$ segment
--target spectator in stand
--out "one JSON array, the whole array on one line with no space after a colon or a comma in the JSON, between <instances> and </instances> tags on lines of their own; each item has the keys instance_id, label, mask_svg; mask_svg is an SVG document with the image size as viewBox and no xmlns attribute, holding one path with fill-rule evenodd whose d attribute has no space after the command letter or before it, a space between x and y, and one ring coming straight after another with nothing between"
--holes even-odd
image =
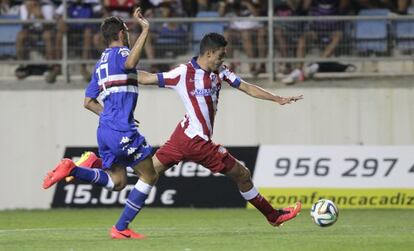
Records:
<instances>
[{"instance_id":1,"label":"spectator in stand","mask_svg":"<svg viewBox=\"0 0 414 251\"><path fill-rule=\"evenodd\" d=\"M19 5L17 5L13 2L15 1L7 0L0 0L0 16L13 16L18 15L19 11Z\"/></svg>"},{"instance_id":2,"label":"spectator in stand","mask_svg":"<svg viewBox=\"0 0 414 251\"><path fill-rule=\"evenodd\" d=\"M0 59L8 59L16 57L16 48L15 44L16 38L17 33L20 29L19 25L13 24L4 24L0 25L2 32L0 40ZM19 7L20 5L13 3L9 0L0 0L0 19L10 19L19 20Z\"/></svg>"},{"instance_id":3,"label":"spectator in stand","mask_svg":"<svg viewBox=\"0 0 414 251\"><path fill-rule=\"evenodd\" d=\"M183 1L185 0L149 0L150 3L153 7L152 11L158 11L158 13L153 13L153 16L154 14L157 18L161 13L159 11L158 7L160 7L163 5L169 5L173 8L175 12L177 17L181 17L185 16L185 10L184 12Z\"/></svg>"},{"instance_id":4,"label":"spectator in stand","mask_svg":"<svg viewBox=\"0 0 414 251\"><path fill-rule=\"evenodd\" d=\"M254 45L257 45L258 55L260 57L266 57L265 36L266 30L264 27L263 23L256 21L235 21L230 23L230 24L224 32L224 36L228 42L227 52L231 59L233 56L233 49L235 41L241 41L243 48L243 50L249 58L254 58L256 53ZM221 0L219 7L219 12L220 16L239 17L260 16L260 0ZM260 72L265 72L265 64L261 64L257 69L256 64L252 63L250 65L250 72L253 76L257 76ZM235 71L235 63L230 63L230 69Z\"/></svg>"},{"instance_id":5,"label":"spectator in stand","mask_svg":"<svg viewBox=\"0 0 414 251\"><path fill-rule=\"evenodd\" d=\"M312 21L304 34L299 38L296 53L297 58L304 58L305 56L307 41L325 46L321 55L322 58L327 58L333 55L343 37L343 22L334 20L324 20L320 17L317 21ZM348 0L304 0L303 5L303 10L309 10L307 15L315 17L332 16L342 15L347 9L349 2ZM306 78L311 78L317 71L319 67L318 63L313 63L304 68L301 62L289 75L282 80L283 83L288 84L293 84L297 81L302 81Z\"/></svg>"},{"instance_id":6,"label":"spectator in stand","mask_svg":"<svg viewBox=\"0 0 414 251\"><path fill-rule=\"evenodd\" d=\"M130 19L132 14L131 13L133 8L137 6L141 1L137 0L102 0L102 3L104 7L104 16L117 16L124 19Z\"/></svg>"},{"instance_id":7,"label":"spectator in stand","mask_svg":"<svg viewBox=\"0 0 414 251\"><path fill-rule=\"evenodd\" d=\"M277 42L279 51L279 57L284 58L291 56L295 53L296 46L299 36L302 32L303 28L302 22L296 21L279 21L274 23L274 31L275 41ZM274 4L274 15L280 17L287 17L296 16L300 14L302 0L273 0ZM279 64L278 71L284 73L292 71L290 63L284 64Z\"/></svg>"},{"instance_id":8,"label":"spectator in stand","mask_svg":"<svg viewBox=\"0 0 414 251\"><path fill-rule=\"evenodd\" d=\"M188 33L186 27L182 24L174 22L164 22L158 31L157 30L158 35L156 39L156 47L157 55L161 56L161 58L169 57L170 58L176 57L176 56L185 52L187 48L186 46L187 42L187 35ZM162 18L176 17L175 10L171 4L167 3L164 3L159 6L161 13ZM169 71L169 65L163 65L165 64L157 66L159 71Z\"/></svg>"},{"instance_id":9,"label":"spectator in stand","mask_svg":"<svg viewBox=\"0 0 414 251\"><path fill-rule=\"evenodd\" d=\"M54 24L46 24L35 21L38 20L42 20L53 21L54 9L53 3L49 0L24 0L20 7L20 17L22 21L33 20L32 23L23 25L22 30L18 33L16 41L16 56L18 60L29 59L29 51L31 51L35 45L37 41L43 41L45 48L45 58L48 60L55 60L55 55L53 39L53 32ZM16 70L15 74L18 79L23 79L29 76L29 71L26 66L21 65ZM46 80L49 84L54 82L52 78L56 67L51 67L51 68L46 76Z\"/></svg>"},{"instance_id":10,"label":"spectator in stand","mask_svg":"<svg viewBox=\"0 0 414 251\"><path fill-rule=\"evenodd\" d=\"M408 13L408 10L413 1L409 0L399 0L395 1L389 0L384 1L387 2L390 9L393 12L404 15Z\"/></svg>"},{"instance_id":11,"label":"spectator in stand","mask_svg":"<svg viewBox=\"0 0 414 251\"><path fill-rule=\"evenodd\" d=\"M152 17L152 10L154 6L151 2L153 0L102 0L104 9L103 8L104 17L112 16L116 16L120 17L125 20L132 18L133 11L139 6L142 12L146 18ZM148 59L155 59L155 49L153 44L152 37L151 33L149 33L146 40L144 47L145 54ZM131 44L135 42L141 32L140 28L130 23L126 22L129 28ZM154 68L150 70L155 70Z\"/></svg>"},{"instance_id":12,"label":"spectator in stand","mask_svg":"<svg viewBox=\"0 0 414 251\"><path fill-rule=\"evenodd\" d=\"M197 12L204 11L218 11L219 0L198 0L196 1L197 5Z\"/></svg>"},{"instance_id":13,"label":"spectator in stand","mask_svg":"<svg viewBox=\"0 0 414 251\"><path fill-rule=\"evenodd\" d=\"M64 33L67 33L69 50L71 51L79 47L73 47L74 43L76 45L78 41L81 41L81 59L86 60L91 59L92 49L93 37L98 35L99 26L92 24L72 24L68 25L63 21L64 7L63 2L57 9L55 13L57 21L56 46L56 59L62 59L62 42ZM82 19L99 17L99 14L102 8L99 0L72 0L67 2L67 18L75 19L79 18ZM91 74L88 70L86 64L81 64L81 75L85 81L89 82ZM54 77L55 79L60 69L59 65L54 67L58 67L58 70L52 72L56 74Z\"/></svg>"}]
</instances>

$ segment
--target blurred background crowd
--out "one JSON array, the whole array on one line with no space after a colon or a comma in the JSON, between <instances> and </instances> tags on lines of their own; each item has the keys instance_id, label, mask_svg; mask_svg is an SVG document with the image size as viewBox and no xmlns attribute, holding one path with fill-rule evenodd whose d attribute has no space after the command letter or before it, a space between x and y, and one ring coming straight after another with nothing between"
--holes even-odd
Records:
<instances>
[{"instance_id":1,"label":"blurred background crowd","mask_svg":"<svg viewBox=\"0 0 414 251\"><path fill-rule=\"evenodd\" d=\"M137 6L141 7L145 16L151 20L161 18L159 22L151 23L151 33L145 46L144 58L149 60L148 68L152 71L168 70L170 64L154 63L158 59L175 58L180 55L197 54L198 42L205 33L211 31L223 33L229 42L228 53L230 69L238 70L244 63L249 75L256 77L269 71L265 61L253 59L266 59L269 54L269 34L268 21L259 19L251 19L251 17L266 17L270 15L282 18L273 23L272 35L274 47L274 56L281 58L305 58L309 54L319 58L329 58L333 56L350 55L366 56L371 54L388 56L398 48L399 53L411 55L414 44L414 36L406 38L408 33L414 33L414 21L400 21L401 28L385 20L370 20L357 24L348 20L330 19L325 17L332 16L403 16L412 15L412 0L213 0L68 0L64 3L56 0L1 0L0 20L20 20L25 22L11 24L10 22L0 23L0 58L4 60L16 60L20 62L31 59L41 58L55 63L44 65L34 65L19 63L14 75L21 80L40 71L45 73L47 82L53 83L62 71L60 61L63 57L79 60L79 72L86 82L90 79L90 70L91 61L97 58L104 47L99 34L99 20L88 22L84 19L98 19L113 15L119 16L127 20L131 18L131 14ZM324 64L306 64L298 59L277 64L277 71L284 74L283 82L288 84L311 75L322 68L338 67L342 65ZM169 22L168 18L192 18L245 17L226 22ZM132 44L141 31L129 21ZM318 17L311 21L298 18L307 16ZM401 39L391 41L391 37L398 38L398 31L402 29ZM67 52L63 49L64 39L67 39ZM247 58L247 61L236 60L241 57ZM82 20L78 22L66 22L77 19Z\"/></svg>"}]
</instances>

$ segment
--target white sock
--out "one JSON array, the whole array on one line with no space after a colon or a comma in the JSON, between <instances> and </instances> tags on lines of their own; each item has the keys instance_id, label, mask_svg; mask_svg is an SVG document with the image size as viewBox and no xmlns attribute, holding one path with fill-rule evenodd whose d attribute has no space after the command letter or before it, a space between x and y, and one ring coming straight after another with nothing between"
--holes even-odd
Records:
<instances>
[{"instance_id":1,"label":"white sock","mask_svg":"<svg viewBox=\"0 0 414 251\"><path fill-rule=\"evenodd\" d=\"M138 181L135 186L135 187L138 191L148 195L150 192L153 186L146 183L141 180L138 180Z\"/></svg>"},{"instance_id":2,"label":"white sock","mask_svg":"<svg viewBox=\"0 0 414 251\"><path fill-rule=\"evenodd\" d=\"M248 201L254 198L259 194L256 188L254 186L253 188L246 192L242 192L240 191L241 194L244 199Z\"/></svg>"}]
</instances>

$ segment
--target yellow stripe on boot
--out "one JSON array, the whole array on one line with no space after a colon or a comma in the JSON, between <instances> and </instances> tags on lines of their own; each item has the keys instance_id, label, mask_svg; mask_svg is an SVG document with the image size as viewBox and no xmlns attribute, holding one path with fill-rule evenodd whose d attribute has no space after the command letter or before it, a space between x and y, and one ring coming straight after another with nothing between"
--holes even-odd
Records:
<instances>
[{"instance_id":1,"label":"yellow stripe on boot","mask_svg":"<svg viewBox=\"0 0 414 251\"><path fill-rule=\"evenodd\" d=\"M76 166L86 167L87 168L92 168L92 166L97 157L94 152L88 151L86 152L84 152L79 159L75 163ZM65 176L65 181L68 183L74 181L75 177L73 176L67 176L66 178ZM89 164L88 162L89 160Z\"/></svg>"}]
</instances>

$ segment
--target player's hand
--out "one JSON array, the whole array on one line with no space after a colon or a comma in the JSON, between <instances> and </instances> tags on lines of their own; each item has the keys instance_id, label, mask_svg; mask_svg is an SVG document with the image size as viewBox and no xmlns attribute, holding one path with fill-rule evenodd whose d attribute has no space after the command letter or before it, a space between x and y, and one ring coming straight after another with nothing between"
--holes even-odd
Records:
<instances>
[{"instance_id":1,"label":"player's hand","mask_svg":"<svg viewBox=\"0 0 414 251\"><path fill-rule=\"evenodd\" d=\"M295 102L299 100L303 99L303 95L298 95L300 96L283 97L276 97L275 102L276 102L281 105L290 104L293 102Z\"/></svg>"},{"instance_id":2,"label":"player's hand","mask_svg":"<svg viewBox=\"0 0 414 251\"><path fill-rule=\"evenodd\" d=\"M137 22L141 27L143 29L149 29L149 23L147 19L143 16L141 12L141 8L139 7L134 11L133 16Z\"/></svg>"}]
</instances>

